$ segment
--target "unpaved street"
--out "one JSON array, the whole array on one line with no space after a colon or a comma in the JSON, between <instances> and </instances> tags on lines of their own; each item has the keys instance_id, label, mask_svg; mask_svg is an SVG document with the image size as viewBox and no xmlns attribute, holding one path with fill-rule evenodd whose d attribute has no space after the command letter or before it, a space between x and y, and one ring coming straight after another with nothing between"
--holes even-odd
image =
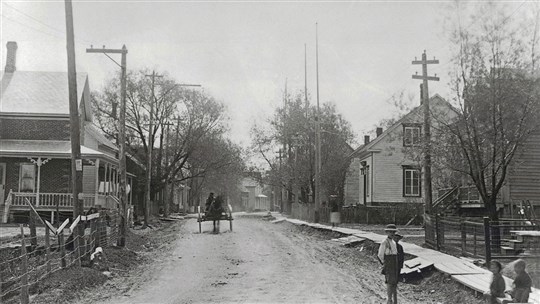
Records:
<instances>
[{"instance_id":1,"label":"unpaved street","mask_svg":"<svg viewBox=\"0 0 540 304\"><path fill-rule=\"evenodd\" d=\"M148 283L128 296L110 299L109 303L189 303L202 302L206 303L225 302L323 302L327 303L346 302L370 302L382 299L383 286L377 282L371 282L362 287L359 283L358 278L333 267L332 256L322 248L317 248L317 242L306 242L305 235L291 232L287 224L273 224L256 219L241 218L234 221L234 231L230 234L227 222L222 222L222 233L218 235L211 234L211 223L203 223L204 234L199 234L196 221L190 220L183 226L187 231L176 243L175 248L169 256L154 268L154 273L150 275Z\"/></svg>"},{"instance_id":2,"label":"unpaved street","mask_svg":"<svg viewBox=\"0 0 540 304\"><path fill-rule=\"evenodd\" d=\"M171 231L178 231L178 240L165 246L164 252L156 253L155 258L142 267L133 271L129 275L114 278L101 290L91 290L79 299L81 303L105 303L109 304L126 303L385 303L385 285L373 253L376 247L367 245L354 248L344 248L329 239L340 236L332 232L324 232L287 223L274 224L255 218L237 217L234 222L234 231L229 233L228 222L222 222L221 235L210 234L212 223L203 223L204 234L199 234L197 222L193 219L173 224ZM456 286L450 279L435 275L417 284L401 284L399 293L400 303L479 303L482 301L472 297L470 292Z\"/></svg>"}]
</instances>

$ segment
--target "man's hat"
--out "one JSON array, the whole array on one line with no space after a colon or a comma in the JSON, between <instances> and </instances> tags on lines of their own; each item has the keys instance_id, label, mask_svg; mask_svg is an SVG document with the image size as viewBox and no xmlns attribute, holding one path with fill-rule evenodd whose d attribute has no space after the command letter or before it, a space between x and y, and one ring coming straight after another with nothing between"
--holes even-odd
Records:
<instances>
[{"instance_id":1,"label":"man's hat","mask_svg":"<svg viewBox=\"0 0 540 304\"><path fill-rule=\"evenodd\" d=\"M384 230L386 232L391 232L389 231L397 232L397 229L395 224L388 224Z\"/></svg>"},{"instance_id":2,"label":"man's hat","mask_svg":"<svg viewBox=\"0 0 540 304\"><path fill-rule=\"evenodd\" d=\"M403 237L404 236L398 233L395 233L395 236L400 238L401 240Z\"/></svg>"}]
</instances>

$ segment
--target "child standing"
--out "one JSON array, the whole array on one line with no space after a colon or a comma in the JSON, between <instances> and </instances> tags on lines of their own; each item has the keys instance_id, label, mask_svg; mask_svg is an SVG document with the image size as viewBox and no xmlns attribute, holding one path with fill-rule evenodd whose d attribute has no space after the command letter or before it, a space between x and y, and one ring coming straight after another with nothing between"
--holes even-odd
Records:
<instances>
[{"instance_id":1,"label":"child standing","mask_svg":"<svg viewBox=\"0 0 540 304\"><path fill-rule=\"evenodd\" d=\"M384 230L387 234L387 237L381 244L378 251L378 257L380 262L383 263L383 273L385 276L385 282L387 286L387 293L388 299L387 304L397 304L397 289L398 277L399 273L397 255L398 253L396 244L394 240L394 236L397 231L397 227L393 224L388 224Z\"/></svg>"},{"instance_id":2,"label":"child standing","mask_svg":"<svg viewBox=\"0 0 540 304\"><path fill-rule=\"evenodd\" d=\"M497 298L501 297L504 298L505 296L504 292L506 287L504 279L501 274L502 266L499 261L490 261L490 270L493 274L492 281L490 285L490 292L485 294L487 303L493 304L497 304Z\"/></svg>"},{"instance_id":3,"label":"child standing","mask_svg":"<svg viewBox=\"0 0 540 304\"><path fill-rule=\"evenodd\" d=\"M394 236L394 240L396 244L397 250L397 251L398 270L400 274L402 267L403 269L404 261L404 251L402 245L398 242L404 237L400 234L395 232Z\"/></svg>"},{"instance_id":4,"label":"child standing","mask_svg":"<svg viewBox=\"0 0 540 304\"><path fill-rule=\"evenodd\" d=\"M514 269L517 275L513 283L514 287L512 293L512 297L514 302L523 303L528 303L529 295L531 291L532 281L529 275L526 271L526 264L524 260L520 259L515 262Z\"/></svg>"}]
</instances>

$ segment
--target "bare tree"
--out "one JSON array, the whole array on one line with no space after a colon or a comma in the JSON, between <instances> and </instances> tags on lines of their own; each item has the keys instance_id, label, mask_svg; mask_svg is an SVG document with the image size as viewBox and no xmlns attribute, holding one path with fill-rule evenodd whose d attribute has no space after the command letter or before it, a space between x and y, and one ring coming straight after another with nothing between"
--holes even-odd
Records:
<instances>
[{"instance_id":1,"label":"bare tree","mask_svg":"<svg viewBox=\"0 0 540 304\"><path fill-rule=\"evenodd\" d=\"M142 159L146 158L150 148L159 150L153 156L153 166L151 191L153 196L157 193L163 191L164 197L167 198L167 185L205 176L211 172L216 172L230 165L233 159L238 162L234 166L240 166L244 163L233 155L239 148L226 139L227 123L224 105L202 91L187 90L178 85L175 80L166 75L156 83L154 99L151 95L151 81L146 76L147 70L128 73L127 90L126 127L127 131L126 141L130 152ZM101 93L93 92L93 104L96 109L97 123L104 133L113 139L117 139L116 108L119 82L118 77L113 77ZM148 137L148 128L150 121L150 102L154 102L154 115L151 121L155 126L151 141ZM211 147L211 144L219 144L228 151L220 151ZM169 209L169 203L165 202L164 211L167 216ZM222 156L232 157L227 160ZM202 159L206 160L201 166Z\"/></svg>"},{"instance_id":2,"label":"bare tree","mask_svg":"<svg viewBox=\"0 0 540 304\"><path fill-rule=\"evenodd\" d=\"M315 188L314 178L315 174L315 125L314 121L315 113L315 107L306 108L304 96L300 93L294 98L287 93L284 97L286 106L277 108L273 116L266 124L253 126L252 131L252 149L263 157L270 169L270 173L266 177L265 184L282 187L288 190L290 202L296 189L300 190L299 200L306 203L310 202ZM354 136L349 123L337 111L333 104L324 104L321 110L321 126L322 130L321 156L322 164L321 185L328 194L337 194L342 200L345 174L348 165L347 156L353 151L349 144L354 141ZM281 161L277 153L281 149Z\"/></svg>"},{"instance_id":3,"label":"bare tree","mask_svg":"<svg viewBox=\"0 0 540 304\"><path fill-rule=\"evenodd\" d=\"M496 204L497 196L507 176L509 167L517 153L530 133L538 127L540 108L540 84L536 64L538 57L538 11L530 17L529 12L513 17L517 10L509 10L499 3L489 2L480 5L474 13L466 18L458 18L451 34L451 41L456 50L452 61L454 69L451 75L451 84L453 91L453 101L457 106L457 120L447 126L448 134L448 150L453 155L459 155L459 160L454 158L452 168L468 175L478 190L491 219L498 220ZM456 9L459 17L461 11L459 5Z\"/></svg>"}]
</instances>

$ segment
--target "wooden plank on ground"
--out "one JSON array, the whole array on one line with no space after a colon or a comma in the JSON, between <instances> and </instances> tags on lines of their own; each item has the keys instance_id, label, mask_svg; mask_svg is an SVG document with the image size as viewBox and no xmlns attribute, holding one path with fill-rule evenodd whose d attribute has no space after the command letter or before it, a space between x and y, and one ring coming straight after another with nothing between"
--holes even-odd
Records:
<instances>
[{"instance_id":1,"label":"wooden plank on ground","mask_svg":"<svg viewBox=\"0 0 540 304\"><path fill-rule=\"evenodd\" d=\"M361 238L356 236L348 236L346 237L331 239L331 241L336 242L343 246L352 246L361 243L365 241L365 238Z\"/></svg>"},{"instance_id":2,"label":"wooden plank on ground","mask_svg":"<svg viewBox=\"0 0 540 304\"><path fill-rule=\"evenodd\" d=\"M489 290L490 282L491 278L490 276L487 280L486 278L486 274L472 274L474 275L467 274L465 275L461 274L457 274L459 275L452 275L451 277L455 280L468 287L478 292L484 293Z\"/></svg>"},{"instance_id":3,"label":"wooden plank on ground","mask_svg":"<svg viewBox=\"0 0 540 304\"><path fill-rule=\"evenodd\" d=\"M490 274L489 271L476 266L470 263L462 261L463 262L447 262L441 261L443 262L436 262L434 265L436 269L442 272L452 275L475 274Z\"/></svg>"},{"instance_id":4,"label":"wooden plank on ground","mask_svg":"<svg viewBox=\"0 0 540 304\"><path fill-rule=\"evenodd\" d=\"M408 260L404 261L404 266L401 271L401 274L405 275L413 273L419 273L423 270L433 265L433 262L424 259L419 257L415 257L415 258Z\"/></svg>"}]
</instances>

